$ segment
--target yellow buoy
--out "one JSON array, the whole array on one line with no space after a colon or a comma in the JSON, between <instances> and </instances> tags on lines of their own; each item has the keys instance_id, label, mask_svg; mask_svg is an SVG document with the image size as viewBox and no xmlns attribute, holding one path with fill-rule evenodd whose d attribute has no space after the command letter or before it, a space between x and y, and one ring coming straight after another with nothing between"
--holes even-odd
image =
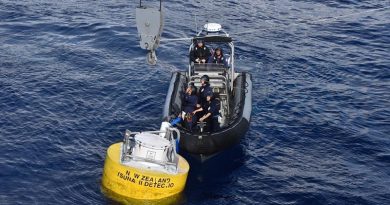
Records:
<instances>
[{"instance_id":1,"label":"yellow buoy","mask_svg":"<svg viewBox=\"0 0 390 205\"><path fill-rule=\"evenodd\" d=\"M187 177L189 169L189 164L185 159L176 153L174 149L170 149L167 145L160 153L168 153L176 158L170 161L176 161L175 171L163 170L170 165L159 164L166 155L162 154L159 159L158 151L160 151L146 142L141 140L137 141L137 137L131 138L129 130L127 131L127 139L133 139L133 145L130 141L125 138L124 143L117 143L112 145L108 149L103 172L102 183L103 188L108 192L115 194L116 196L134 199L149 200L154 200L161 199L179 194L185 187ZM145 137L155 137L153 143L163 138L158 139L159 135L151 136L154 134L139 134L139 139L145 139ZM123 156L132 156L131 160L125 161ZM171 142L172 148L177 148ZM124 146L124 144L128 143L128 146ZM160 166L159 170L155 166ZM137 165L139 162L142 166Z\"/></svg>"}]
</instances>

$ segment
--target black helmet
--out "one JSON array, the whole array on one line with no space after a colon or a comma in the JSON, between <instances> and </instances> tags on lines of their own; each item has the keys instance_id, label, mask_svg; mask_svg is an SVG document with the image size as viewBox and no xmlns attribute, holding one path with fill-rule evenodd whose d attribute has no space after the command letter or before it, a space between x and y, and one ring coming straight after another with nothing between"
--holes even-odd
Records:
<instances>
[{"instance_id":1,"label":"black helmet","mask_svg":"<svg viewBox=\"0 0 390 205\"><path fill-rule=\"evenodd\" d=\"M209 76L207 75L203 75L200 80L202 81L203 80L206 82L204 83L209 83Z\"/></svg>"}]
</instances>

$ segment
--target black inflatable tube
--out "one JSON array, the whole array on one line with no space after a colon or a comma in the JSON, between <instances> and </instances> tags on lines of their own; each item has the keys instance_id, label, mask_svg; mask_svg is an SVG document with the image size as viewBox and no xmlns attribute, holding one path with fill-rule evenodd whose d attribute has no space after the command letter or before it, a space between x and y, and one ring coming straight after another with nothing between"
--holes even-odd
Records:
<instances>
[{"instance_id":1,"label":"black inflatable tube","mask_svg":"<svg viewBox=\"0 0 390 205\"><path fill-rule=\"evenodd\" d=\"M245 134L249 127L249 122L245 118L241 118L239 122L234 124L233 126L216 133L210 133L202 135L194 135L190 133L181 130L180 148L185 151L189 153L194 154L211 155L224 150L238 143L243 135Z\"/></svg>"},{"instance_id":2,"label":"black inflatable tube","mask_svg":"<svg viewBox=\"0 0 390 205\"><path fill-rule=\"evenodd\" d=\"M191 154L200 155L212 155L222 151L234 145L239 143L240 139L244 136L249 127L249 119L246 119L243 115L246 97L245 95L250 93L244 92L249 88L246 88L247 80L246 82L247 74L242 72L237 78L235 83L236 87L234 89L234 102L231 103L232 111L236 111L238 115L229 125L228 127L212 133L191 133L187 130L179 128L181 136L180 145L180 149ZM181 98L179 90L187 80L184 74L179 72L177 72L172 74L171 84L166 99L167 101L164 108L164 117L165 119L169 118L169 115L180 113Z\"/></svg>"}]
</instances>

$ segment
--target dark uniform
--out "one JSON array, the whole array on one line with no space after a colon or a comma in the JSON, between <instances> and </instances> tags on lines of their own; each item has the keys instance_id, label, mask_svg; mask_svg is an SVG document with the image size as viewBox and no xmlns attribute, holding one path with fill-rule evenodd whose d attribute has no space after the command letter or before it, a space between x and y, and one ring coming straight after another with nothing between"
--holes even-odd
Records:
<instances>
[{"instance_id":1,"label":"dark uniform","mask_svg":"<svg viewBox=\"0 0 390 205\"><path fill-rule=\"evenodd\" d=\"M212 95L213 91L212 93L212 88L211 88L209 83L206 84L200 88L199 93L199 104L203 107L207 102L207 98L206 100L207 96L208 96Z\"/></svg>"},{"instance_id":2,"label":"dark uniform","mask_svg":"<svg viewBox=\"0 0 390 205\"><path fill-rule=\"evenodd\" d=\"M207 62L211 54L210 55L210 51L204 44L202 47L198 47L198 46L195 47L191 56L191 59L194 63L197 58L199 58L200 60L204 59L206 63Z\"/></svg>"},{"instance_id":3,"label":"dark uniform","mask_svg":"<svg viewBox=\"0 0 390 205\"><path fill-rule=\"evenodd\" d=\"M205 115L209 113L211 114L206 120L206 126L207 124L206 131L217 131L219 128L218 115L219 117L219 109L217 103L215 99L210 100L212 101L206 103L205 106L203 106L204 113Z\"/></svg>"},{"instance_id":4,"label":"dark uniform","mask_svg":"<svg viewBox=\"0 0 390 205\"><path fill-rule=\"evenodd\" d=\"M195 122L197 121L197 117L194 115L192 115L192 113L195 109L198 102L198 97L195 95L191 95L187 93L185 93L184 98L184 105L183 110L186 114L186 119L182 119L186 122L187 127L191 132L192 130L194 120Z\"/></svg>"},{"instance_id":5,"label":"dark uniform","mask_svg":"<svg viewBox=\"0 0 390 205\"><path fill-rule=\"evenodd\" d=\"M187 113L190 113L194 111L198 102L198 97L195 95L190 95L186 93L184 97L184 107L183 111Z\"/></svg>"},{"instance_id":6,"label":"dark uniform","mask_svg":"<svg viewBox=\"0 0 390 205\"><path fill-rule=\"evenodd\" d=\"M211 59L211 63L218 64L223 64L226 68L227 66L227 62L224 56L221 48L216 48L215 53L214 51L214 55ZM217 49L218 50L220 51L220 55L218 56L216 53Z\"/></svg>"},{"instance_id":7,"label":"dark uniform","mask_svg":"<svg viewBox=\"0 0 390 205\"><path fill-rule=\"evenodd\" d=\"M219 56L214 56L212 59L212 63L221 64L225 64L225 58L221 55Z\"/></svg>"}]
</instances>

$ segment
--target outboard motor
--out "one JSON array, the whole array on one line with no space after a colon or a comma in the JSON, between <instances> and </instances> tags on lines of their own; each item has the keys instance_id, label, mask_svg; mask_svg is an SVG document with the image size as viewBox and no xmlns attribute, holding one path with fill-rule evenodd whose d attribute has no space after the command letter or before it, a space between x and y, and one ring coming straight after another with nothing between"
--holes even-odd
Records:
<instances>
[{"instance_id":1,"label":"outboard motor","mask_svg":"<svg viewBox=\"0 0 390 205\"><path fill-rule=\"evenodd\" d=\"M163 16L162 9L161 0L160 0L160 4L159 8L153 8L142 5L142 0L140 0L139 7L136 8L136 21L138 33L140 40L140 47L149 51L147 55L147 62L152 65L154 65L157 63L157 59L155 51L159 45L162 31L163 27Z\"/></svg>"}]
</instances>

